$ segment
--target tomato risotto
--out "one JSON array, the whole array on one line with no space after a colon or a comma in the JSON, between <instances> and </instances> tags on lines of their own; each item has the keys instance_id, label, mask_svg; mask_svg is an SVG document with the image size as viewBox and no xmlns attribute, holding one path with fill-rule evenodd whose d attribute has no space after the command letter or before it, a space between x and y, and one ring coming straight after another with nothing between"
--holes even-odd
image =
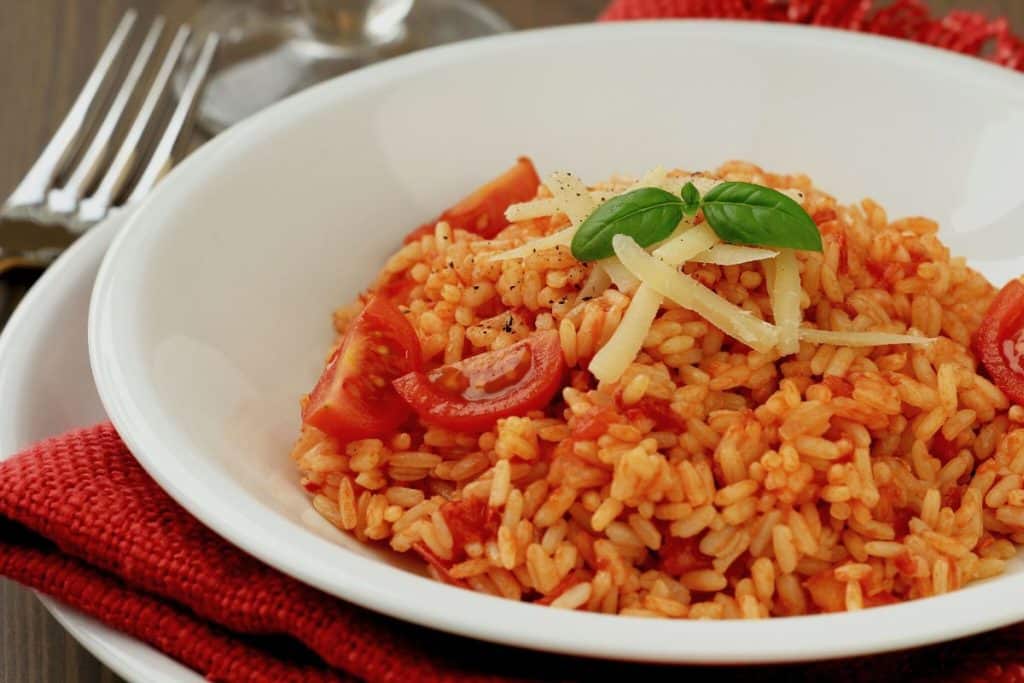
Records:
<instances>
[{"instance_id":1,"label":"tomato risotto","mask_svg":"<svg viewBox=\"0 0 1024 683\"><path fill-rule=\"evenodd\" d=\"M337 337L319 382L302 401L303 428L292 453L316 511L361 541L420 556L432 577L456 586L541 605L625 615L683 618L758 618L860 609L944 593L1002 572L1024 536L1024 285L1014 280L1000 292L942 245L932 220L916 217L893 220L871 199L848 207L813 186L805 175L774 175L748 163L731 162L712 172L654 171L587 185L570 172L555 172L542 182L526 158L407 237L365 294L333 314Z\"/></svg>"}]
</instances>

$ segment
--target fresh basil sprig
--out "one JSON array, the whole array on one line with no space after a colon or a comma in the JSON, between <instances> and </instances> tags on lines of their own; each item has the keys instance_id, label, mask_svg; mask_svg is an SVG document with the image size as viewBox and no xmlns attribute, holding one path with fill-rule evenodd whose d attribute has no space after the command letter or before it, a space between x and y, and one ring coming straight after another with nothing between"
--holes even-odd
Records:
<instances>
[{"instance_id":1,"label":"fresh basil sprig","mask_svg":"<svg viewBox=\"0 0 1024 683\"><path fill-rule=\"evenodd\" d=\"M787 248L822 252L821 235L815 222L798 203L786 195L773 189L759 185L741 182L726 182L712 188L703 198L702 205L705 219L723 241L741 244Z\"/></svg>"},{"instance_id":2,"label":"fresh basil sprig","mask_svg":"<svg viewBox=\"0 0 1024 683\"><path fill-rule=\"evenodd\" d=\"M684 205L683 209L686 216L692 217L701 209L701 197L699 191L692 182L687 182L682 188L680 194Z\"/></svg>"},{"instance_id":3,"label":"fresh basil sprig","mask_svg":"<svg viewBox=\"0 0 1024 683\"><path fill-rule=\"evenodd\" d=\"M641 188L618 196L601 205L579 226L571 245L572 254L580 261L591 261L613 256L612 239L616 234L627 234L643 248L669 237L684 215L692 216L702 209L706 221L720 238L731 243L822 251L821 237L816 224L797 202L774 189L750 183L727 182L717 185L702 198L693 183L687 182L678 196L657 188Z\"/></svg>"},{"instance_id":4,"label":"fresh basil sprig","mask_svg":"<svg viewBox=\"0 0 1024 683\"><path fill-rule=\"evenodd\" d=\"M572 240L571 251L579 261L593 261L613 256L612 239L616 234L624 234L633 238L640 246L645 247L667 238L683 217L683 204L677 196L662 189L649 187L635 190L615 197L600 205L579 227Z\"/></svg>"}]
</instances>

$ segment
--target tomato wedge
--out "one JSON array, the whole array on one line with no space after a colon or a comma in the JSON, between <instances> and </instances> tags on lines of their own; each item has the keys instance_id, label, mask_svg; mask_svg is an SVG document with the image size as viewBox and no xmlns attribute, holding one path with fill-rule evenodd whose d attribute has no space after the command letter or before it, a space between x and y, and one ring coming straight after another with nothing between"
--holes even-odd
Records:
<instances>
[{"instance_id":1,"label":"tomato wedge","mask_svg":"<svg viewBox=\"0 0 1024 683\"><path fill-rule=\"evenodd\" d=\"M482 186L447 210L437 219L421 226L407 235L403 243L409 243L417 240L424 235L432 233L437 222L442 220L448 222L453 229L462 229L490 239L509 224L504 215L509 205L533 199L541 182L532 162L528 157L520 157L515 164L501 175Z\"/></svg>"},{"instance_id":2,"label":"tomato wedge","mask_svg":"<svg viewBox=\"0 0 1024 683\"><path fill-rule=\"evenodd\" d=\"M1019 280L1012 280L999 293L990 306L978 329L974 342L975 351L993 381L1013 403L1024 405L1024 284Z\"/></svg>"},{"instance_id":3,"label":"tomato wedge","mask_svg":"<svg viewBox=\"0 0 1024 683\"><path fill-rule=\"evenodd\" d=\"M389 298L378 295L371 299L351 325L342 343L331 359L310 395L302 411L302 421L340 440L347 441L377 436L399 426L409 414L409 408L391 385L392 380L422 366L420 345L415 330Z\"/></svg>"},{"instance_id":4,"label":"tomato wedge","mask_svg":"<svg viewBox=\"0 0 1024 683\"><path fill-rule=\"evenodd\" d=\"M493 425L498 418L521 414L546 406L562 385L565 369L559 337L557 331L544 331L503 349L480 354L451 365L444 366L428 373L413 371L392 382L398 393L424 421L450 429L481 432Z\"/></svg>"}]
</instances>

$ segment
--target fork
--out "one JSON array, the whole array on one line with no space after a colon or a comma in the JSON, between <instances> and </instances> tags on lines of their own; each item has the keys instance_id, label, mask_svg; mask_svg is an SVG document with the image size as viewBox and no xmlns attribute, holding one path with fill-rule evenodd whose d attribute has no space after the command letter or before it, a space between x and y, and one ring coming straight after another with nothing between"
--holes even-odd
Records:
<instances>
[{"instance_id":1,"label":"fork","mask_svg":"<svg viewBox=\"0 0 1024 683\"><path fill-rule=\"evenodd\" d=\"M58 129L21 182L0 209L0 276L13 268L41 269L50 264L79 234L121 208L135 204L150 191L172 163L176 146L189 122L220 40L216 34L207 35L187 76L181 95L161 134L154 122L172 75L190 38L191 30L186 24L178 28L135 116L112 160L110 151L129 104L157 48L166 21L158 16L147 32L116 93L104 109L104 101L137 18L135 10L126 11L82 89ZM98 120L98 127L73 169L68 168L88 137L91 122ZM144 158L143 150L160 134L143 169L137 170ZM57 187L57 180L65 170L67 180ZM107 171L96 181L105 165ZM129 190L130 179L137 178Z\"/></svg>"}]
</instances>

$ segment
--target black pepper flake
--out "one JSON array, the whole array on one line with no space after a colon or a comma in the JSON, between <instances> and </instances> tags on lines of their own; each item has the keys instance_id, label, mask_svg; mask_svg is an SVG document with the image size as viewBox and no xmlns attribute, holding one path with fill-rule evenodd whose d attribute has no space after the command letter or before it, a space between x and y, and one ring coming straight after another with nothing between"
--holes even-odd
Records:
<instances>
[{"instance_id":1,"label":"black pepper flake","mask_svg":"<svg viewBox=\"0 0 1024 683\"><path fill-rule=\"evenodd\" d=\"M504 332L511 333L513 328L513 318L510 316L505 323L503 327Z\"/></svg>"},{"instance_id":2,"label":"black pepper flake","mask_svg":"<svg viewBox=\"0 0 1024 683\"><path fill-rule=\"evenodd\" d=\"M454 261L449 261L448 263L448 267L454 269L455 267Z\"/></svg>"},{"instance_id":3,"label":"black pepper flake","mask_svg":"<svg viewBox=\"0 0 1024 683\"><path fill-rule=\"evenodd\" d=\"M581 298L584 302L592 300L594 298L591 296L585 296Z\"/></svg>"},{"instance_id":4,"label":"black pepper flake","mask_svg":"<svg viewBox=\"0 0 1024 683\"><path fill-rule=\"evenodd\" d=\"M510 291L516 289L516 285L510 285L509 288Z\"/></svg>"},{"instance_id":5,"label":"black pepper flake","mask_svg":"<svg viewBox=\"0 0 1024 683\"><path fill-rule=\"evenodd\" d=\"M480 286L478 285L473 285L473 290L479 290Z\"/></svg>"}]
</instances>

